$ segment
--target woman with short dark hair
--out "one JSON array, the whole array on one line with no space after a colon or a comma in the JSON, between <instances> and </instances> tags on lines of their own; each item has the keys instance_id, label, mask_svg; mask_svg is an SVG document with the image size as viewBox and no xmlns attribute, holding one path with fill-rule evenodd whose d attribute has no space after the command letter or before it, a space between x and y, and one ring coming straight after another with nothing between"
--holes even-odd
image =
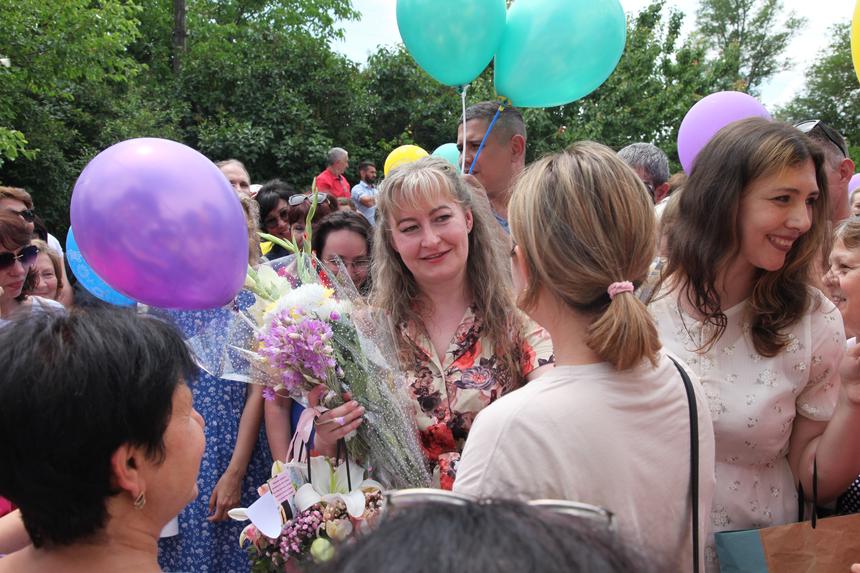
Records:
<instances>
[{"instance_id":1,"label":"woman with short dark hair","mask_svg":"<svg viewBox=\"0 0 860 573\"><path fill-rule=\"evenodd\" d=\"M185 382L194 376L196 367L177 331L161 321L119 309L94 309L66 316L46 314L16 322L0 332L0 438L0 490L18 506L32 545L0 560L1 572L60 571L160 571L157 561L157 540L162 527L197 495L197 477L204 448L203 421L191 405L191 393Z\"/></svg>"}]
</instances>

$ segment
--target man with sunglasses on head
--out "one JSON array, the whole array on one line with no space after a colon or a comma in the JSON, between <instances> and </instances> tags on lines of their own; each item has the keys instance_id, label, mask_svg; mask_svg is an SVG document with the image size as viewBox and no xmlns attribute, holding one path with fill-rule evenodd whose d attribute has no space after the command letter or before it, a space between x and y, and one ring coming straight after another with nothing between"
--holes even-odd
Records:
<instances>
[{"instance_id":1,"label":"man with sunglasses on head","mask_svg":"<svg viewBox=\"0 0 860 573\"><path fill-rule=\"evenodd\" d=\"M335 147L328 150L326 161L326 168L316 177L315 181L317 190L328 194L336 198L339 204L344 205L348 205L351 198L351 188L344 174L349 165L348 156L348 152L341 148Z\"/></svg>"},{"instance_id":2,"label":"man with sunglasses on head","mask_svg":"<svg viewBox=\"0 0 860 573\"><path fill-rule=\"evenodd\" d=\"M850 217L848 187L854 172L854 163L850 158L844 137L836 130L821 120L806 120L795 123L795 127L817 142L825 153L825 169L827 174L829 197L831 205L831 220L834 224Z\"/></svg>"}]
</instances>

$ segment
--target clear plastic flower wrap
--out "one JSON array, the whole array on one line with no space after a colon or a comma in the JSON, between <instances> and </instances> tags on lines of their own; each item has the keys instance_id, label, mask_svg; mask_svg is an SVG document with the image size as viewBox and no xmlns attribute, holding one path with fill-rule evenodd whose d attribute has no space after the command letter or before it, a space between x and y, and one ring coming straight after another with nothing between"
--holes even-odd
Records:
<instances>
[{"instance_id":1,"label":"clear plastic flower wrap","mask_svg":"<svg viewBox=\"0 0 860 573\"><path fill-rule=\"evenodd\" d=\"M297 254L250 269L243 293L226 316L222 314L188 341L202 367L214 376L263 385L265 398L273 399L275 394L288 395L309 408L308 395L320 385L326 386L319 409L334 408L344 402L343 394L347 393L365 409L364 421L357 431L346 437L346 447L351 458L367 467L372 476L388 488L427 486L430 479L404 389L406 382L396 357L392 325L385 314L367 304L349 279L346 270L333 274L307 251L297 250ZM281 243L289 248L297 249L295 244Z\"/></svg>"}]
</instances>

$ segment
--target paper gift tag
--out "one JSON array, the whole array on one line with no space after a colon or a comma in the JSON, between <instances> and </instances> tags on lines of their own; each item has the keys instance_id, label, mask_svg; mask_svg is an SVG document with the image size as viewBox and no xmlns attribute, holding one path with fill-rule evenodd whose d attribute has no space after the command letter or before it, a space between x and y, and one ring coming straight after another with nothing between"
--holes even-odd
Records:
<instances>
[{"instance_id":1,"label":"paper gift tag","mask_svg":"<svg viewBox=\"0 0 860 573\"><path fill-rule=\"evenodd\" d=\"M283 472L272 478L267 482L269 486L269 490L279 504L282 504L289 501L295 494L295 489L289 474L289 472Z\"/></svg>"}]
</instances>

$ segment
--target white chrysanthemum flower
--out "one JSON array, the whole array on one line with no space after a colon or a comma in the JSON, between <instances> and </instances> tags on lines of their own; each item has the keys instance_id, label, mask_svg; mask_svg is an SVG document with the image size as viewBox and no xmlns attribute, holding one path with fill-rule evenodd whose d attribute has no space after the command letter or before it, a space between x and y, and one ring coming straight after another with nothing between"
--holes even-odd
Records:
<instances>
[{"instance_id":1,"label":"white chrysanthemum flower","mask_svg":"<svg viewBox=\"0 0 860 573\"><path fill-rule=\"evenodd\" d=\"M334 298L334 292L329 288L317 283L303 285L291 291L277 301L276 306L265 315L268 321L274 314L284 310L295 310L307 314L315 314L319 319L328 320L333 312L343 315L348 312L348 306Z\"/></svg>"}]
</instances>

